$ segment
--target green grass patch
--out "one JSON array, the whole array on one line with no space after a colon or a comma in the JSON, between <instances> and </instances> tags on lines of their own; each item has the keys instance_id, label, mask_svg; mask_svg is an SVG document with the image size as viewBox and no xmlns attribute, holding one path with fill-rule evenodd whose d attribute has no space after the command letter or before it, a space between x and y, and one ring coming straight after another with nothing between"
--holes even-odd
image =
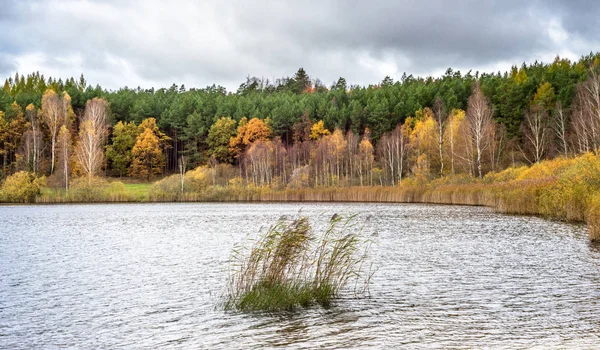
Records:
<instances>
[{"instance_id":1,"label":"green grass patch","mask_svg":"<svg viewBox=\"0 0 600 350\"><path fill-rule=\"evenodd\" d=\"M133 200L142 201L148 201L148 198L149 190L152 184L148 183L125 183L125 188Z\"/></svg>"}]
</instances>

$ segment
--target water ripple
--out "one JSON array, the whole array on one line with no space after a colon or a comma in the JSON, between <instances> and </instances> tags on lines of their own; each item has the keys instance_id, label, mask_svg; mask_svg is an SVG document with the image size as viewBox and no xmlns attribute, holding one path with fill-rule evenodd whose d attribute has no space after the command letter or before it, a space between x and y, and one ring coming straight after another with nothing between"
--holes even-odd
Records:
<instances>
[{"instance_id":1,"label":"water ripple","mask_svg":"<svg viewBox=\"0 0 600 350\"><path fill-rule=\"evenodd\" d=\"M600 341L600 246L588 242L583 227L528 217L514 217L496 214L485 208L417 205L365 204L149 204L125 205L2 206L0 214L0 348L15 349L68 347L83 348L257 349L287 347L302 349L327 348L533 348L595 348ZM364 235L377 234L373 257L378 269L372 281L370 298L358 299L345 295L329 309L315 307L292 313L277 314L224 311L219 307L227 275L229 253L235 243L269 225L282 215L294 215L301 211L316 218L326 218L336 212L359 213L368 220Z\"/></svg>"}]
</instances>

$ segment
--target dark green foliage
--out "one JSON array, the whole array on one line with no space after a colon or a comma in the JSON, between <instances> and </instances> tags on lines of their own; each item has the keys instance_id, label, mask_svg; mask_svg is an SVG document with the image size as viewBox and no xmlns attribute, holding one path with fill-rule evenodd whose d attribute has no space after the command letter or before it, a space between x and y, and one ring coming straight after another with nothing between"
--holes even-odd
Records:
<instances>
[{"instance_id":1,"label":"dark green foliage","mask_svg":"<svg viewBox=\"0 0 600 350\"><path fill-rule=\"evenodd\" d=\"M133 122L125 123L120 122L115 125L112 134L112 141L106 150L106 156L110 162L112 168L118 172L119 176L123 176L127 174L127 170L131 164L132 158L132 150L136 142L136 139L139 133L138 128Z\"/></svg>"}]
</instances>

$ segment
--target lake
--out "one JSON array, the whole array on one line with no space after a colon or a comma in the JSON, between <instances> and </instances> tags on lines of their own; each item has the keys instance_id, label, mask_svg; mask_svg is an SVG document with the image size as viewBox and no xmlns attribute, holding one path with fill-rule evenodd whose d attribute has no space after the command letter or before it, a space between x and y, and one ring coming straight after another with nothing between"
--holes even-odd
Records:
<instances>
[{"instance_id":1,"label":"lake","mask_svg":"<svg viewBox=\"0 0 600 350\"><path fill-rule=\"evenodd\" d=\"M600 246L589 242L585 227L536 218L496 214L489 208L403 204L137 204L25 206L0 206L0 349L96 348L155 348L258 349L288 346L292 348L346 348L437 347L455 348L498 347L591 348L600 345ZM365 224L363 234L376 240L370 256L377 270L370 284L370 298L343 297L327 309L315 307L295 312L272 314L223 311L220 304L228 274L228 261L234 244L266 228L282 215L296 215L300 211L319 224L335 213L358 213Z\"/></svg>"}]
</instances>

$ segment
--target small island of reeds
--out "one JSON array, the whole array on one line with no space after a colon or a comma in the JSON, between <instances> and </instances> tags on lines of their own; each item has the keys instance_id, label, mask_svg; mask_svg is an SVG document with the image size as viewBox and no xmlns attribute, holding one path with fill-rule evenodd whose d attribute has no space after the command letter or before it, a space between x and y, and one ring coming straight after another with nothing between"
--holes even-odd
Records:
<instances>
[{"instance_id":1,"label":"small island of reeds","mask_svg":"<svg viewBox=\"0 0 600 350\"><path fill-rule=\"evenodd\" d=\"M288 218L281 218L272 226L255 240L250 240L235 247L232 256L232 264L228 287L225 297L225 308L243 311L287 311L315 305L327 307L345 291L357 296L365 296L372 273L372 266L367 261L367 254L372 242L364 239L360 236L361 228L357 225L355 215L345 217L335 214L330 218L321 233L314 230L308 217Z\"/></svg>"}]
</instances>

